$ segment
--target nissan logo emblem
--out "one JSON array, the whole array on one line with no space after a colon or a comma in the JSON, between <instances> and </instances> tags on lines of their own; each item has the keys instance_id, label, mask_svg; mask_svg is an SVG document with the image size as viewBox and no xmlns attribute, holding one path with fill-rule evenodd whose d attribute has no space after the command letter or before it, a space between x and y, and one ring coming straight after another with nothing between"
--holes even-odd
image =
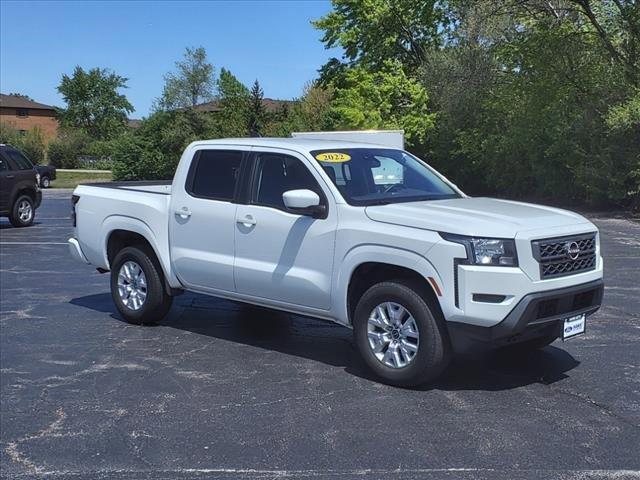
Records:
<instances>
[{"instance_id":1,"label":"nissan logo emblem","mask_svg":"<svg viewBox=\"0 0 640 480\"><path fill-rule=\"evenodd\" d=\"M574 242L567 242L566 246L565 247L567 256L572 260L576 260L578 257L580 253L580 248L576 241L572 241Z\"/></svg>"}]
</instances>

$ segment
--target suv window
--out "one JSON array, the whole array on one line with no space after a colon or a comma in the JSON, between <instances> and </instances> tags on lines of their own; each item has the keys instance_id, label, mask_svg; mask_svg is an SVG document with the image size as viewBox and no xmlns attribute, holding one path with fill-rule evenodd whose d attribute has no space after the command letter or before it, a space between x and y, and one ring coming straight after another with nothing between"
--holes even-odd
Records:
<instances>
[{"instance_id":1,"label":"suv window","mask_svg":"<svg viewBox=\"0 0 640 480\"><path fill-rule=\"evenodd\" d=\"M7 162L2 158L0 156L0 172L8 170Z\"/></svg>"},{"instance_id":2,"label":"suv window","mask_svg":"<svg viewBox=\"0 0 640 480\"><path fill-rule=\"evenodd\" d=\"M19 170L30 170L34 168L30 160L26 157L20 152L16 150L12 149L6 149L4 152L7 157L12 161L15 167Z\"/></svg>"},{"instance_id":3,"label":"suv window","mask_svg":"<svg viewBox=\"0 0 640 480\"><path fill-rule=\"evenodd\" d=\"M235 188L238 180L241 163L243 155L243 151L200 150L193 163L187 184L187 191L194 196L212 199L229 201L233 199Z\"/></svg>"},{"instance_id":4,"label":"suv window","mask_svg":"<svg viewBox=\"0 0 640 480\"><path fill-rule=\"evenodd\" d=\"M298 159L286 155L262 153L257 160L257 167L255 172L253 204L261 205L286 210L282 196L285 191L297 189L308 189L314 191L323 199L322 192L314 177L305 165Z\"/></svg>"}]
</instances>

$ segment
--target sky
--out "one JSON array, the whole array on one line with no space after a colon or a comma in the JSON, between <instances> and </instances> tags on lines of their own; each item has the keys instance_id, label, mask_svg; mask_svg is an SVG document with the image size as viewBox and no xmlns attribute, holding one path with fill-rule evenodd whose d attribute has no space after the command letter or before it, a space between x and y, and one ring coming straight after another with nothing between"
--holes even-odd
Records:
<instances>
[{"instance_id":1,"label":"sky","mask_svg":"<svg viewBox=\"0 0 640 480\"><path fill-rule=\"evenodd\" d=\"M129 79L128 88L123 91L136 110L130 118L141 118L149 114L154 99L161 95L164 74L174 69L175 62L182 57L185 47L204 47L217 72L224 66L249 87L257 77L267 98L290 99L300 96L305 82L316 78L318 68L332 56L340 56L340 50L326 50L320 40L322 33L313 28L309 21L319 18L331 10L329 0L277 1L128 1L65 1L23 2L0 0L0 92L5 93L19 93L27 95L38 102L63 107L64 103L56 89L63 73L71 74L75 66L108 68Z\"/></svg>"}]
</instances>

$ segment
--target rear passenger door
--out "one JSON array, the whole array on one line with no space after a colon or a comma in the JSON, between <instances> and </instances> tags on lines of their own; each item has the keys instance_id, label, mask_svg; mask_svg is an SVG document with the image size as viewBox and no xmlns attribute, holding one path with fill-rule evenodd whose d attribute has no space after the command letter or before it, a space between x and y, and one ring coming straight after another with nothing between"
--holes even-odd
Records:
<instances>
[{"instance_id":1,"label":"rear passenger door","mask_svg":"<svg viewBox=\"0 0 640 480\"><path fill-rule=\"evenodd\" d=\"M308 160L300 155L262 148L257 152L254 146L250 187L245 203L238 205L235 222L236 255L235 262L235 279L238 293L289 304L326 310L330 308L330 299L337 217L335 205L322 189L321 184L324 180L307 164ZM308 189L317 192L327 208L326 218L316 218L287 211L281 195L287 190Z\"/></svg>"},{"instance_id":2,"label":"rear passenger door","mask_svg":"<svg viewBox=\"0 0 640 480\"><path fill-rule=\"evenodd\" d=\"M239 184L241 170L245 161L245 149L236 147L220 147L220 149L203 148L196 151L189 169L185 185L175 185L172 191L169 220L171 257L174 270L177 276L185 286L198 290L206 290L235 292L235 286L233 274L235 223L237 205L235 201Z\"/></svg>"}]
</instances>

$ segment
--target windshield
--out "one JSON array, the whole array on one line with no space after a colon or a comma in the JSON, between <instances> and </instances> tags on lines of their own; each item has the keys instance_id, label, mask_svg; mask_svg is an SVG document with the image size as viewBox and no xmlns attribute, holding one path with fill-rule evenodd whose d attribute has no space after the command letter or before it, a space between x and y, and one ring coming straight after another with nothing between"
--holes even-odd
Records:
<instances>
[{"instance_id":1,"label":"windshield","mask_svg":"<svg viewBox=\"0 0 640 480\"><path fill-rule=\"evenodd\" d=\"M375 148L356 148L350 149L317 150L310 153L320 164L349 204L363 206L415 201L436 200L461 197L458 193L423 162L402 150Z\"/></svg>"}]
</instances>

